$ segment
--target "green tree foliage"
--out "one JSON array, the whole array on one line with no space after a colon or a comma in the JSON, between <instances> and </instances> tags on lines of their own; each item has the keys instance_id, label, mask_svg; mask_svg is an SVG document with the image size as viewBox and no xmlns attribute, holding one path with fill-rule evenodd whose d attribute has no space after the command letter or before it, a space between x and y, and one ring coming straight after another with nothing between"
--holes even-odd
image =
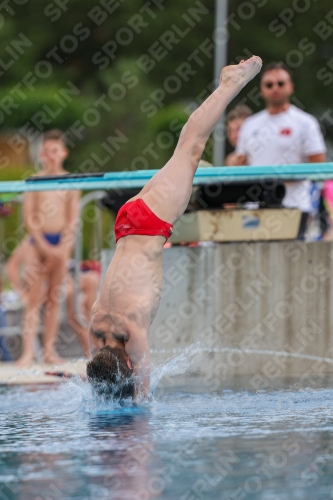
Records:
<instances>
[{"instance_id":1,"label":"green tree foliage","mask_svg":"<svg viewBox=\"0 0 333 500\"><path fill-rule=\"evenodd\" d=\"M327 139L332 138L333 110L331 99L333 80L333 15L331 2L311 0L229 0L229 22L220 32L215 32L215 0L189 0L55 0L12 0L2 3L0 13L0 72L2 85L0 91L0 130L28 128L30 134L58 126L68 132L70 153L67 168L74 171L117 170L162 167L172 153L181 127L190 113L213 89L213 67L214 43L228 44L228 63L236 62L253 54L259 54L264 62L283 61L293 70L295 85L295 103L320 119ZM259 76L232 103L244 101L256 112L263 107L259 92ZM91 226L87 222L85 232L85 256L89 255L93 246ZM213 141L209 141L203 158L211 162ZM0 179L14 178L12 172L1 170Z\"/></svg>"},{"instance_id":2,"label":"green tree foliage","mask_svg":"<svg viewBox=\"0 0 333 500\"><path fill-rule=\"evenodd\" d=\"M46 2L37 0L4 3L0 15L0 71L2 75L2 87L0 95L0 125L3 129L23 127L30 119L31 131L58 126L68 131L72 152L67 166L72 170L112 170L161 167L172 152L179 129L169 124L176 118L179 124L185 121L188 114L211 92L213 76L213 42L228 44L228 62L235 62L254 53L260 55L266 63L275 60L285 62L294 72L296 104L321 118L326 111L326 118L321 122L327 126L331 122L330 97L333 80L333 19L330 2L274 0L229 1L229 22L222 31L215 33L215 2L195 0L148 0L107 0L95 1L61 0ZM44 110L43 106L55 106L60 91L70 85L78 89L76 95L72 94L56 117L47 116L44 123L35 119L35 114ZM259 82L259 77L237 97L238 101L244 100L255 112L264 106L258 94ZM170 132L174 138L167 147L158 148L155 137L162 131ZM111 154L102 146L111 137ZM20 101L19 109L11 107L9 99L14 99L14 105ZM207 160L211 159L211 147L204 153ZM152 142L157 153L148 152ZM326 126L329 138L332 131Z\"/></svg>"},{"instance_id":3,"label":"green tree foliage","mask_svg":"<svg viewBox=\"0 0 333 500\"><path fill-rule=\"evenodd\" d=\"M263 58L264 64L273 61L282 61L292 70L295 84L295 95L298 100L298 105L307 111L320 117L321 113L329 108L331 104L330 96L333 80L333 17L332 6L329 1L317 2L313 0L305 0L301 2L285 0L243 2L238 0L230 3L229 15L233 18L229 25L230 34L229 47L230 60L237 60L241 55L258 54ZM257 104L252 101L251 107L256 110Z\"/></svg>"}]
</instances>

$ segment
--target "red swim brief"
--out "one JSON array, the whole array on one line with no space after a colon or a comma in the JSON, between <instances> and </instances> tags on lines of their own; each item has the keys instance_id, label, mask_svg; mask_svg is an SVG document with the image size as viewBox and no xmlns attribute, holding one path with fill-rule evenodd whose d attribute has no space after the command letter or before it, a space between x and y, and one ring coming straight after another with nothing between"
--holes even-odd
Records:
<instances>
[{"instance_id":1,"label":"red swim brief","mask_svg":"<svg viewBox=\"0 0 333 500\"><path fill-rule=\"evenodd\" d=\"M115 223L115 229L116 242L122 237L129 235L141 235L162 236L166 238L166 240L171 236L173 225L158 218L155 214L147 205L143 200L139 198L124 204L119 211Z\"/></svg>"}]
</instances>

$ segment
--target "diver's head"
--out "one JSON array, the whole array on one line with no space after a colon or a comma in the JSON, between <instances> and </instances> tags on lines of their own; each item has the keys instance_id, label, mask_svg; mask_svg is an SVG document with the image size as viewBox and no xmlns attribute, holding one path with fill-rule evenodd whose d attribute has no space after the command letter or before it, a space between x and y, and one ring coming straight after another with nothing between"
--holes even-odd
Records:
<instances>
[{"instance_id":1,"label":"diver's head","mask_svg":"<svg viewBox=\"0 0 333 500\"><path fill-rule=\"evenodd\" d=\"M124 352L121 348L113 347L107 345L101 349L99 353L87 364L87 376L89 381L92 385L97 394L111 397L115 399L121 399L134 396L134 384L133 369L130 368Z\"/></svg>"}]
</instances>

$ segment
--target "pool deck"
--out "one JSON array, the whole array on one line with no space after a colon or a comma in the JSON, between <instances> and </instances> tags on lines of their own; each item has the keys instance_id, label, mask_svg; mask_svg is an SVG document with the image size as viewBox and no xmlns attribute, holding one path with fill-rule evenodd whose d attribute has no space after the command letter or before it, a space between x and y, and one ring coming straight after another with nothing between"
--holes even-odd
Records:
<instances>
[{"instance_id":1,"label":"pool deck","mask_svg":"<svg viewBox=\"0 0 333 500\"><path fill-rule=\"evenodd\" d=\"M0 363L0 385L18 385L41 384L51 384L63 382L65 380L77 376L82 378L86 378L86 368L87 360L80 359L78 360L68 360L66 363L58 365L35 363L28 367L24 368L19 368L13 363Z\"/></svg>"}]
</instances>

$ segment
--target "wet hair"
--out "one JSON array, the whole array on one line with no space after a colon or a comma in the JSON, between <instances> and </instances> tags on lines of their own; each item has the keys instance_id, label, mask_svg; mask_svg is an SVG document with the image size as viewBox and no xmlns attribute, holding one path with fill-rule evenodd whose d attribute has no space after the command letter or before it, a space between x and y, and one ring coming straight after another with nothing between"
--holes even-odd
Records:
<instances>
[{"instance_id":1,"label":"wet hair","mask_svg":"<svg viewBox=\"0 0 333 500\"><path fill-rule=\"evenodd\" d=\"M57 129L51 129L53 130L46 131L43 135L43 142L47 141L48 140L56 140L62 142L63 146L66 147L68 147L67 146L64 134L61 130Z\"/></svg>"},{"instance_id":2,"label":"wet hair","mask_svg":"<svg viewBox=\"0 0 333 500\"><path fill-rule=\"evenodd\" d=\"M280 69L281 69L288 73L289 76L292 81L292 72L289 68L288 66L281 62L272 62L264 66L261 73L261 80L265 74L266 73L273 70Z\"/></svg>"},{"instance_id":3,"label":"wet hair","mask_svg":"<svg viewBox=\"0 0 333 500\"><path fill-rule=\"evenodd\" d=\"M133 371L128 367L122 351L120 348L111 348L110 346L106 346L99 351L99 352L87 365L87 373L88 381L92 384L93 388L97 395L117 400L134 396L134 382Z\"/></svg>"},{"instance_id":4,"label":"wet hair","mask_svg":"<svg viewBox=\"0 0 333 500\"><path fill-rule=\"evenodd\" d=\"M227 113L226 118L226 122L227 124L236 119L241 118L245 119L252 115L252 111L248 106L239 104L241 105L236 105L232 110Z\"/></svg>"}]
</instances>

